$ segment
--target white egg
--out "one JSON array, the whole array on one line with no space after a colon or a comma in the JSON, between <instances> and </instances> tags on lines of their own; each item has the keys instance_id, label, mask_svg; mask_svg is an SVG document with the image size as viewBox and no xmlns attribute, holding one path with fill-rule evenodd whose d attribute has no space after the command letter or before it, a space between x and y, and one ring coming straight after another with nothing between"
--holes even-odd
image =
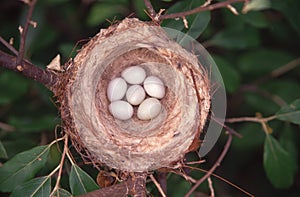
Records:
<instances>
[{"instance_id":1,"label":"white egg","mask_svg":"<svg viewBox=\"0 0 300 197\"><path fill-rule=\"evenodd\" d=\"M126 98L129 103L133 105L138 105L144 100L146 95L144 90L142 86L140 85L133 85L129 87L126 93Z\"/></svg>"},{"instance_id":2,"label":"white egg","mask_svg":"<svg viewBox=\"0 0 300 197\"><path fill-rule=\"evenodd\" d=\"M111 103L110 102L109 109L110 113L116 118L120 120L127 120L131 118L133 114L133 108L129 103L125 101L119 100L120 101L115 101Z\"/></svg>"},{"instance_id":3,"label":"white egg","mask_svg":"<svg viewBox=\"0 0 300 197\"><path fill-rule=\"evenodd\" d=\"M148 98L142 102L139 106L137 112L137 117L142 120L149 120L155 118L160 113L162 108L161 104L159 100L155 98Z\"/></svg>"},{"instance_id":4,"label":"white egg","mask_svg":"<svg viewBox=\"0 0 300 197\"><path fill-rule=\"evenodd\" d=\"M126 92L127 88L127 84L125 80L119 77L112 79L109 83L107 89L107 96L110 102L114 101L119 100L123 98Z\"/></svg>"},{"instance_id":5,"label":"white egg","mask_svg":"<svg viewBox=\"0 0 300 197\"><path fill-rule=\"evenodd\" d=\"M146 73L144 69L138 66L131 66L122 71L121 76L130 84L141 84L144 80L146 76Z\"/></svg>"},{"instance_id":6,"label":"white egg","mask_svg":"<svg viewBox=\"0 0 300 197\"><path fill-rule=\"evenodd\" d=\"M144 88L146 92L149 96L154 97L160 99L164 97L165 95L165 88L164 84L158 77L154 76L150 76L146 78L144 82Z\"/></svg>"}]
</instances>

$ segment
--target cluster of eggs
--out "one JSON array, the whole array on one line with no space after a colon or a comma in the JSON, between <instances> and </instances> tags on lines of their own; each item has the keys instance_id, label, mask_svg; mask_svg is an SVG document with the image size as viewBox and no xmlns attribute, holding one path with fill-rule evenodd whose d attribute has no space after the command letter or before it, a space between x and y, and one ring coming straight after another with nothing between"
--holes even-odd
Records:
<instances>
[{"instance_id":1,"label":"cluster of eggs","mask_svg":"<svg viewBox=\"0 0 300 197\"><path fill-rule=\"evenodd\" d=\"M162 106L160 101L165 95L165 86L163 82L158 77L154 76L147 76L145 71L142 67L138 66L132 66L127 68L121 72L121 76L113 79L109 82L107 89L107 95L109 102L110 100L109 109L110 113L116 118L120 120L126 120L130 119L133 115L134 111L134 107L137 107L137 118L141 120L150 120L158 116L162 110Z\"/></svg>"}]
</instances>

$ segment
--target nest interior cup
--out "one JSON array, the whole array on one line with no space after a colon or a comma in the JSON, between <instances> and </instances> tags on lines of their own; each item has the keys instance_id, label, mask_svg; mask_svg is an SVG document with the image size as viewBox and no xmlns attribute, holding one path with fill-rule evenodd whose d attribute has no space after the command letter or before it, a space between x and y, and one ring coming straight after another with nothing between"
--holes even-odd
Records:
<instances>
[{"instance_id":1,"label":"nest interior cup","mask_svg":"<svg viewBox=\"0 0 300 197\"><path fill-rule=\"evenodd\" d=\"M194 142L199 140L200 135L208 118L211 104L209 81L206 71L199 62L196 56L182 48L179 44L170 39L162 28L152 23L146 23L134 18L127 18L118 24L102 30L83 47L69 67L67 78L68 82L65 89L67 96L61 98L62 108L66 108L62 116L66 126L65 131L69 133L75 146L86 150L90 159L95 163L101 163L113 168L124 171L137 172L149 171L164 167L174 167L192 147ZM126 68L135 65L139 65L144 68L147 74L159 77L164 83L166 87L166 95L161 100L163 108L161 113L153 119L148 121L139 120L136 116L136 108L132 118L125 121L115 119L109 112L108 108L109 102L106 91L109 81L118 76Z\"/></svg>"}]
</instances>

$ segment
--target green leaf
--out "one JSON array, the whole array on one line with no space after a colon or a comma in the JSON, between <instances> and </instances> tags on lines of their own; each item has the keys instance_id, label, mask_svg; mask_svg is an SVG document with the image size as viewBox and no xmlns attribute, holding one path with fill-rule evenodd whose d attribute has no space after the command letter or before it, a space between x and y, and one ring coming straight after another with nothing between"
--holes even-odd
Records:
<instances>
[{"instance_id":1,"label":"green leaf","mask_svg":"<svg viewBox=\"0 0 300 197\"><path fill-rule=\"evenodd\" d=\"M181 177L179 176L173 175L169 177L167 181L168 181L168 185L176 185L176 190L168 190L167 196L177 197L181 197L185 195L189 190L191 188L191 184L187 181Z\"/></svg>"},{"instance_id":2,"label":"green leaf","mask_svg":"<svg viewBox=\"0 0 300 197\"><path fill-rule=\"evenodd\" d=\"M0 142L0 158L8 158L8 156L6 150L1 141Z\"/></svg>"},{"instance_id":3,"label":"green leaf","mask_svg":"<svg viewBox=\"0 0 300 197\"><path fill-rule=\"evenodd\" d=\"M243 9L244 14L245 13L249 11L256 11L266 9L271 7L271 3L270 0L252 0L248 2Z\"/></svg>"},{"instance_id":4,"label":"green leaf","mask_svg":"<svg viewBox=\"0 0 300 197\"><path fill-rule=\"evenodd\" d=\"M277 119L294 123L295 124L300 124L300 99L297 99L289 105L283 106L275 115Z\"/></svg>"},{"instance_id":5,"label":"green leaf","mask_svg":"<svg viewBox=\"0 0 300 197\"><path fill-rule=\"evenodd\" d=\"M4 164L0 169L0 191L6 192L10 192L14 190L15 187L21 184L34 177L36 173L40 171L41 168L45 165L49 151L50 146L49 145L47 146L39 146L24 152L18 154Z\"/></svg>"},{"instance_id":6,"label":"green leaf","mask_svg":"<svg viewBox=\"0 0 300 197\"><path fill-rule=\"evenodd\" d=\"M294 165L292 166L294 170L294 173L296 173L298 168L298 164L297 166L299 152L296 144L296 140L294 139L297 139L295 134L296 134L295 130L293 130L292 126L289 124L284 124L284 127L281 133L279 140L279 142L284 149L289 152L290 155Z\"/></svg>"},{"instance_id":7,"label":"green leaf","mask_svg":"<svg viewBox=\"0 0 300 197\"><path fill-rule=\"evenodd\" d=\"M70 172L69 181L72 194L76 196L76 195L80 195L99 189L98 185L94 182L94 181L87 173L77 166L75 165L73 165Z\"/></svg>"},{"instance_id":8,"label":"green leaf","mask_svg":"<svg viewBox=\"0 0 300 197\"><path fill-rule=\"evenodd\" d=\"M125 8L122 4L111 3L99 3L101 2L94 4L91 9L87 18L87 24L90 26L94 26L99 25L104 22L108 19L113 20L116 15L121 13L124 12Z\"/></svg>"},{"instance_id":9,"label":"green leaf","mask_svg":"<svg viewBox=\"0 0 300 197\"><path fill-rule=\"evenodd\" d=\"M269 92L274 95L276 95L283 99L285 102L289 103L299 98L299 91L294 91L299 89L299 81L294 79L291 77L289 78L279 78L266 81L265 83L261 85L261 87Z\"/></svg>"},{"instance_id":10,"label":"green leaf","mask_svg":"<svg viewBox=\"0 0 300 197\"><path fill-rule=\"evenodd\" d=\"M270 181L274 186L274 187L283 189L284 188L288 188L292 185L294 178L295 170L294 169L295 164L293 159L289 153L285 150L282 147L279 143L272 135L268 134L266 137L264 147L264 153L263 158L264 168L268 178Z\"/></svg>"},{"instance_id":11,"label":"green leaf","mask_svg":"<svg viewBox=\"0 0 300 197\"><path fill-rule=\"evenodd\" d=\"M52 130L58 123L59 125L59 121L57 118L55 114L45 114L45 115L38 117L29 117L31 116L23 117L13 117L15 116L10 117L9 121L8 122L9 124L14 126L18 131L29 132L40 132L44 130Z\"/></svg>"},{"instance_id":12,"label":"green leaf","mask_svg":"<svg viewBox=\"0 0 300 197\"><path fill-rule=\"evenodd\" d=\"M261 12L248 12L250 13L240 15L238 16L233 16L235 17L239 17L245 22L253 26L253 27L260 28L267 28L269 24L267 20L265 15Z\"/></svg>"},{"instance_id":13,"label":"green leaf","mask_svg":"<svg viewBox=\"0 0 300 197\"><path fill-rule=\"evenodd\" d=\"M183 19L177 20L173 19L165 20L162 24L163 27L167 27L173 29L177 29L175 30L181 31L187 35L195 39L197 39L206 28L210 20L210 12L201 12L199 13L187 16L186 19L188 23L188 28L186 29L182 20ZM180 12L192 9L199 6L203 4L203 1L199 1L193 0L187 3L186 1L182 1L175 4L170 8L168 9L168 13L173 13ZM177 42L181 43L182 42L186 39L185 36L177 39Z\"/></svg>"},{"instance_id":14,"label":"green leaf","mask_svg":"<svg viewBox=\"0 0 300 197\"><path fill-rule=\"evenodd\" d=\"M258 48L260 49L255 49L241 55L238 60L239 69L249 78L249 75L254 76L261 76L261 75L269 73L275 69L283 65L284 65L293 59L293 57L289 54L283 51L271 49ZM249 80L253 81L253 78Z\"/></svg>"},{"instance_id":15,"label":"green leaf","mask_svg":"<svg viewBox=\"0 0 300 197\"><path fill-rule=\"evenodd\" d=\"M263 131L262 130L261 125L257 124L253 124L245 123L239 128L238 129L239 132L242 136L242 138L234 138L232 143L233 147L237 150L242 152L247 151L252 151L259 148L263 145L265 136Z\"/></svg>"},{"instance_id":16,"label":"green leaf","mask_svg":"<svg viewBox=\"0 0 300 197\"><path fill-rule=\"evenodd\" d=\"M44 176L46 177L41 177L33 179L17 187L16 188L12 193L10 196L11 197L29 196L32 197L46 197L50 196L51 188L51 178L48 176Z\"/></svg>"},{"instance_id":17,"label":"green leaf","mask_svg":"<svg viewBox=\"0 0 300 197\"><path fill-rule=\"evenodd\" d=\"M7 71L5 72L0 74L0 88L1 92L0 97L0 105L2 104L6 104L14 100L19 98L27 92L29 85L29 81L24 78L18 74Z\"/></svg>"},{"instance_id":18,"label":"green leaf","mask_svg":"<svg viewBox=\"0 0 300 197\"><path fill-rule=\"evenodd\" d=\"M62 189L63 188L58 188L53 194L51 197L68 197L72 196L72 194L66 190Z\"/></svg>"},{"instance_id":19,"label":"green leaf","mask_svg":"<svg viewBox=\"0 0 300 197\"><path fill-rule=\"evenodd\" d=\"M232 93L239 87L240 83L240 76L236 69L235 70L232 66L233 64L229 62L225 59L220 56L214 55L213 54L213 59L214 59L219 69L223 79L226 91L230 93Z\"/></svg>"},{"instance_id":20,"label":"green leaf","mask_svg":"<svg viewBox=\"0 0 300 197\"><path fill-rule=\"evenodd\" d=\"M299 13L300 1L290 0L272 0L272 8L278 10L283 13L286 18L291 25L298 33L300 36L300 15Z\"/></svg>"},{"instance_id":21,"label":"green leaf","mask_svg":"<svg viewBox=\"0 0 300 197\"><path fill-rule=\"evenodd\" d=\"M208 42L211 44L217 46L223 47L229 49L243 49L258 46L260 42L259 33L257 29L253 28L252 28L248 26L243 28L238 31L233 27L234 28L229 28L222 31L213 36L213 38Z\"/></svg>"}]
</instances>

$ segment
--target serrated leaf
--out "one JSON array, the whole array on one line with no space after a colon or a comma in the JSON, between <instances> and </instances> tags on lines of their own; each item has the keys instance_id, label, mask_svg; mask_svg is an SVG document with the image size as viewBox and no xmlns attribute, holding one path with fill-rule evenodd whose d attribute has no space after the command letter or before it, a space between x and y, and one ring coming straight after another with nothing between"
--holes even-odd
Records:
<instances>
[{"instance_id":1,"label":"serrated leaf","mask_svg":"<svg viewBox=\"0 0 300 197\"><path fill-rule=\"evenodd\" d=\"M246 13L250 11L256 11L266 9L271 7L271 3L270 0L251 0L247 3L246 3L243 9L243 13Z\"/></svg>"},{"instance_id":2,"label":"serrated leaf","mask_svg":"<svg viewBox=\"0 0 300 197\"><path fill-rule=\"evenodd\" d=\"M294 161L289 153L285 150L282 147L279 143L272 135L268 134L266 137L264 146L264 150L263 161L265 171L270 182L277 188L288 188L292 185L294 178L295 171L294 169L294 165L295 167Z\"/></svg>"},{"instance_id":3,"label":"serrated leaf","mask_svg":"<svg viewBox=\"0 0 300 197\"><path fill-rule=\"evenodd\" d=\"M40 171L40 170L45 164L47 160L48 155L50 146L39 146L24 152L18 154L4 164L0 169L0 191L6 192L10 192L14 190L15 187L27 181L34 177L36 173Z\"/></svg>"},{"instance_id":4,"label":"serrated leaf","mask_svg":"<svg viewBox=\"0 0 300 197\"><path fill-rule=\"evenodd\" d=\"M1 141L0 142L0 158L8 158L8 156L6 150Z\"/></svg>"},{"instance_id":5,"label":"serrated leaf","mask_svg":"<svg viewBox=\"0 0 300 197\"><path fill-rule=\"evenodd\" d=\"M69 178L69 182L72 194L76 196L76 195L80 195L99 189L98 185L95 182L87 173L77 166L75 165L73 165L71 169L71 170Z\"/></svg>"},{"instance_id":6,"label":"serrated leaf","mask_svg":"<svg viewBox=\"0 0 300 197\"><path fill-rule=\"evenodd\" d=\"M283 106L275 115L277 119L294 123L295 124L300 124L300 99L297 99L289 105Z\"/></svg>"},{"instance_id":7,"label":"serrated leaf","mask_svg":"<svg viewBox=\"0 0 300 197\"><path fill-rule=\"evenodd\" d=\"M51 178L47 176L43 177L41 177L33 179L17 187L16 188L12 193L10 197L31 196L29 197L46 197L50 196L51 188Z\"/></svg>"},{"instance_id":8,"label":"serrated leaf","mask_svg":"<svg viewBox=\"0 0 300 197\"><path fill-rule=\"evenodd\" d=\"M63 188L58 188L53 194L51 197L68 197L72 196L72 194L66 190L62 189Z\"/></svg>"}]
</instances>

